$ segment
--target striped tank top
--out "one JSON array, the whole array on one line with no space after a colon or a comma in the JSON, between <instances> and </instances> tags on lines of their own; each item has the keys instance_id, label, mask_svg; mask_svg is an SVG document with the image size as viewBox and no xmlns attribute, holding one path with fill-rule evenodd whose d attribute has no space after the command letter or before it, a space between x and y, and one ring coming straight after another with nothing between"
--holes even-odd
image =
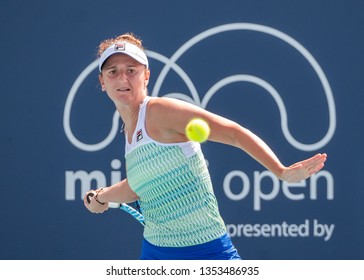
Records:
<instances>
[{"instance_id":1,"label":"striped tank top","mask_svg":"<svg viewBox=\"0 0 364 280\"><path fill-rule=\"evenodd\" d=\"M131 188L139 197L145 219L144 238L153 245L164 247L183 247L206 243L220 237L226 233L226 229L219 212L210 177L200 144L192 141L180 143L160 143L149 137L145 125L147 104L151 97L146 97L140 108L137 125L130 145L126 134L125 158L128 182Z\"/></svg>"}]
</instances>

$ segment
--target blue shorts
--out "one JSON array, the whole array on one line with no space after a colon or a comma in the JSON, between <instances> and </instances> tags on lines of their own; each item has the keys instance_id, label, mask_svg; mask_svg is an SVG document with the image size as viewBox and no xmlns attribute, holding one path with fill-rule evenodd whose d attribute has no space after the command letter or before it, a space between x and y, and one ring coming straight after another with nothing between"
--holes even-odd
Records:
<instances>
[{"instance_id":1,"label":"blue shorts","mask_svg":"<svg viewBox=\"0 0 364 280\"><path fill-rule=\"evenodd\" d=\"M230 236L226 233L221 237L212 241L202 244L184 247L164 247L156 246L143 239L142 250L141 260L235 260L239 260L241 259L236 249L232 243Z\"/></svg>"}]
</instances>

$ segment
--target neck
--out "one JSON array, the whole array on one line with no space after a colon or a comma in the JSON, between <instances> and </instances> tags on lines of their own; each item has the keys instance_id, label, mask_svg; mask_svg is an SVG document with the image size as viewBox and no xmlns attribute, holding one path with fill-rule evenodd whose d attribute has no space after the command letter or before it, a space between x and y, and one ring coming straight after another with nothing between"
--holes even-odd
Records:
<instances>
[{"instance_id":1,"label":"neck","mask_svg":"<svg viewBox=\"0 0 364 280\"><path fill-rule=\"evenodd\" d=\"M130 136L132 135L135 129L138 120L138 116L140 108L140 106L143 102L145 97L144 95L143 97L137 100L137 101L130 105L122 105L116 104L117 109L124 124L124 131Z\"/></svg>"}]
</instances>

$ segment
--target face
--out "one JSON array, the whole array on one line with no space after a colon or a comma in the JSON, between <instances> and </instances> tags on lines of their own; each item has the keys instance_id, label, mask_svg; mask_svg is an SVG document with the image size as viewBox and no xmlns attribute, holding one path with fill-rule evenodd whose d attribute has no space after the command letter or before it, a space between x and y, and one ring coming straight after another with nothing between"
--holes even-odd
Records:
<instances>
[{"instance_id":1,"label":"face","mask_svg":"<svg viewBox=\"0 0 364 280\"><path fill-rule=\"evenodd\" d=\"M115 54L108 58L103 67L102 72L99 76L99 80L102 88L115 103L128 104L133 104L133 101L138 102L147 94L147 85L149 80L150 72L145 66L127 55L123 54Z\"/></svg>"}]
</instances>

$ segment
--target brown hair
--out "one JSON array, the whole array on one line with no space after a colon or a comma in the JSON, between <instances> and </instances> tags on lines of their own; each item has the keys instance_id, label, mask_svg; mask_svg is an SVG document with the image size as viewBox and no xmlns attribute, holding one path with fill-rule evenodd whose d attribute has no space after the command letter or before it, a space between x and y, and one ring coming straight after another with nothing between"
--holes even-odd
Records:
<instances>
[{"instance_id":1,"label":"brown hair","mask_svg":"<svg viewBox=\"0 0 364 280\"><path fill-rule=\"evenodd\" d=\"M115 43L120 41L124 41L128 42L137 46L141 49L144 50L144 48L142 44L142 40L132 33L126 33L116 37L108 39L105 40L100 43L97 54L99 56L110 46Z\"/></svg>"}]
</instances>

